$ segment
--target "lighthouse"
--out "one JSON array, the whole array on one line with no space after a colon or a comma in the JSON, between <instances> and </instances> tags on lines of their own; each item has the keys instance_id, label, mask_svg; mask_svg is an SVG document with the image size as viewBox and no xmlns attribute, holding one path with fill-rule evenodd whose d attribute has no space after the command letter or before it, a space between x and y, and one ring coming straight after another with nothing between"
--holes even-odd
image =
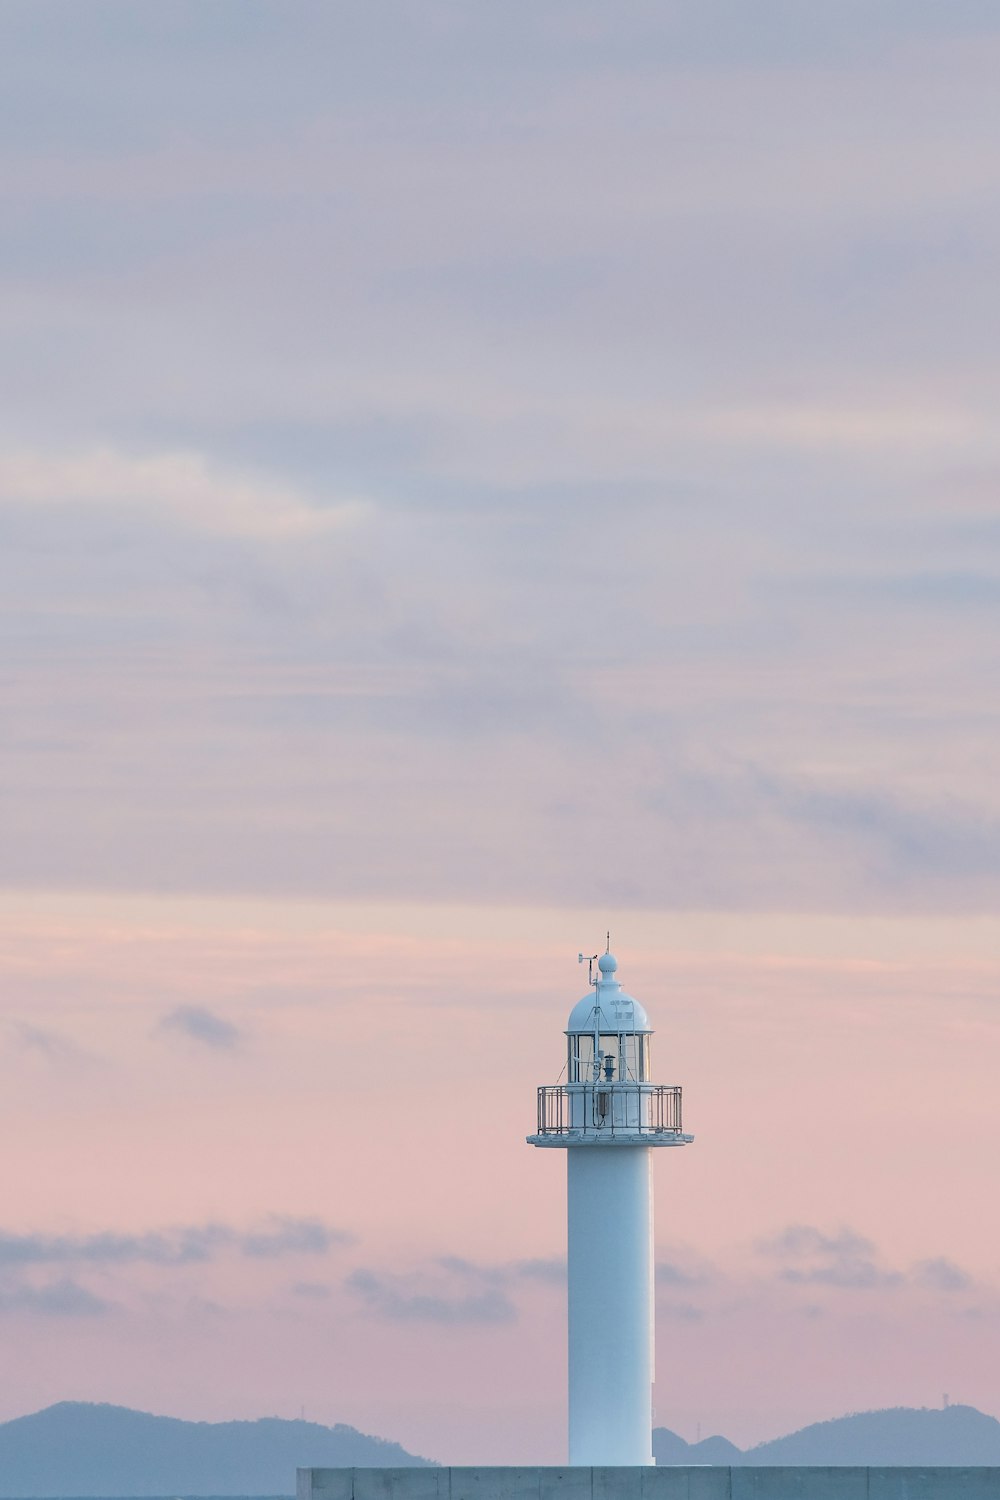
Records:
<instances>
[{"instance_id":1,"label":"lighthouse","mask_svg":"<svg viewBox=\"0 0 1000 1500\"><path fill-rule=\"evenodd\" d=\"M537 1132L526 1139L533 1146L567 1151L569 1395L569 1461L571 1465L652 1465L652 1385L654 1377L654 1290L652 1150L688 1144L694 1137L682 1133L681 1088L652 1083L650 1067L650 1026L644 1007L621 988L616 957L609 950L590 964L590 991L572 1008L567 1027L566 1082L538 1088Z\"/></svg>"}]
</instances>

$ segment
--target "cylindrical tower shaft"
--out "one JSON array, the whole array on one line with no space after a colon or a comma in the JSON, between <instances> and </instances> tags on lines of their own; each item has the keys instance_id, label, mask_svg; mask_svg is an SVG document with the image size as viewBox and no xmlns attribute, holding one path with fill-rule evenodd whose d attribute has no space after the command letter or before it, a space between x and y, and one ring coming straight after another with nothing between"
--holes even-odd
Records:
<instances>
[{"instance_id":1,"label":"cylindrical tower shaft","mask_svg":"<svg viewBox=\"0 0 1000 1500\"><path fill-rule=\"evenodd\" d=\"M653 1242L651 1152L645 1145L618 1145L604 1149L571 1145L567 1151L568 1178L569 1456L570 1465L652 1465Z\"/></svg>"}]
</instances>

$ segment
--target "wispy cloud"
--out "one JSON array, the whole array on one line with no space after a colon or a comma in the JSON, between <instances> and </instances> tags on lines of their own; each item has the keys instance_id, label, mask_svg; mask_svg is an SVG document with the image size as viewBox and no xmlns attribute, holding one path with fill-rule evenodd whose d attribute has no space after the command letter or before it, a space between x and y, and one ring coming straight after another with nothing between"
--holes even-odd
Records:
<instances>
[{"instance_id":1,"label":"wispy cloud","mask_svg":"<svg viewBox=\"0 0 1000 1500\"><path fill-rule=\"evenodd\" d=\"M938 1257L918 1262L913 1268L911 1274L916 1283L931 1290L949 1293L969 1290L974 1284L972 1276L951 1260L944 1257Z\"/></svg>"},{"instance_id":2,"label":"wispy cloud","mask_svg":"<svg viewBox=\"0 0 1000 1500\"><path fill-rule=\"evenodd\" d=\"M507 1268L507 1275L516 1280L534 1281L553 1286L561 1286L565 1284L567 1271L565 1257L548 1257L546 1258L531 1258L512 1262Z\"/></svg>"},{"instance_id":3,"label":"wispy cloud","mask_svg":"<svg viewBox=\"0 0 1000 1500\"><path fill-rule=\"evenodd\" d=\"M215 1050L232 1051L239 1047L243 1039L243 1034L235 1024L200 1006L181 1006L173 1010L162 1019L158 1030L178 1033Z\"/></svg>"},{"instance_id":4,"label":"wispy cloud","mask_svg":"<svg viewBox=\"0 0 1000 1500\"><path fill-rule=\"evenodd\" d=\"M674 1259L668 1260L662 1259L655 1262L655 1276L657 1285L661 1287L677 1287L703 1284L711 1279L714 1271L705 1262L694 1265L685 1265Z\"/></svg>"},{"instance_id":5,"label":"wispy cloud","mask_svg":"<svg viewBox=\"0 0 1000 1500\"><path fill-rule=\"evenodd\" d=\"M351 1274L345 1282L350 1290L365 1300L372 1311L391 1320L448 1323L500 1323L514 1321L518 1314L516 1299L517 1289L533 1283L542 1287L555 1288L565 1286L566 1262L562 1257L529 1258L501 1263L478 1263L459 1256L444 1255L408 1272L384 1272L362 1267Z\"/></svg>"},{"instance_id":6,"label":"wispy cloud","mask_svg":"<svg viewBox=\"0 0 1000 1500\"><path fill-rule=\"evenodd\" d=\"M704 1309L690 1302L674 1302L666 1301L657 1303L657 1315L666 1317L673 1320L690 1323L703 1321L706 1315Z\"/></svg>"},{"instance_id":7,"label":"wispy cloud","mask_svg":"<svg viewBox=\"0 0 1000 1500\"><path fill-rule=\"evenodd\" d=\"M255 1258L271 1258L288 1254L323 1254L336 1245L345 1245L353 1242L353 1237L341 1230L333 1230L320 1220L308 1219L276 1218L266 1227L245 1233L240 1237L239 1248L244 1255Z\"/></svg>"},{"instance_id":8,"label":"wispy cloud","mask_svg":"<svg viewBox=\"0 0 1000 1500\"><path fill-rule=\"evenodd\" d=\"M933 1291L950 1293L968 1290L975 1283L970 1275L951 1260L943 1257L922 1260L906 1270L886 1266L873 1241L849 1228L830 1233L809 1225L790 1225L776 1236L758 1242L757 1249L760 1254L783 1263L777 1273L780 1279L790 1284L820 1286L848 1290L871 1290L914 1286Z\"/></svg>"},{"instance_id":9,"label":"wispy cloud","mask_svg":"<svg viewBox=\"0 0 1000 1500\"><path fill-rule=\"evenodd\" d=\"M254 1258L275 1258L288 1255L322 1255L334 1248L352 1243L354 1238L346 1231L329 1226L317 1220L275 1217L258 1227L247 1230L212 1222L133 1234L107 1231L86 1235L49 1235L0 1231L0 1267L60 1264L111 1266L142 1263L161 1266L181 1266L208 1262L228 1253Z\"/></svg>"},{"instance_id":10,"label":"wispy cloud","mask_svg":"<svg viewBox=\"0 0 1000 1500\"><path fill-rule=\"evenodd\" d=\"M775 776L763 771L752 778L762 806L770 806L782 819L820 836L853 844L859 855L866 849L877 855L883 867L912 884L952 883L958 880L1000 877L998 822L973 805L948 798L905 799L884 786L833 785L822 780Z\"/></svg>"},{"instance_id":11,"label":"wispy cloud","mask_svg":"<svg viewBox=\"0 0 1000 1500\"><path fill-rule=\"evenodd\" d=\"M785 1262L778 1271L779 1278L792 1284L821 1285L844 1289L869 1289L899 1285L904 1280L900 1272L884 1268L878 1262L873 1241L846 1228L830 1235L808 1225L791 1225L774 1238L760 1242L758 1248L761 1253Z\"/></svg>"},{"instance_id":12,"label":"wispy cloud","mask_svg":"<svg viewBox=\"0 0 1000 1500\"><path fill-rule=\"evenodd\" d=\"M135 455L104 446L66 454L0 449L0 506L63 507L122 510L133 521L139 516L158 517L190 529L265 540L314 535L358 523L368 507L355 499L329 505L309 500L288 485L269 481L258 475L218 465L194 450Z\"/></svg>"},{"instance_id":13,"label":"wispy cloud","mask_svg":"<svg viewBox=\"0 0 1000 1500\"><path fill-rule=\"evenodd\" d=\"M8 1031L17 1045L52 1062L94 1062L93 1055L54 1031L32 1024L13 1020L8 1023Z\"/></svg>"},{"instance_id":14,"label":"wispy cloud","mask_svg":"<svg viewBox=\"0 0 1000 1500\"><path fill-rule=\"evenodd\" d=\"M842 1228L834 1233L825 1232L814 1226L802 1224L791 1224L772 1237L760 1240L756 1246L759 1253L772 1256L784 1256L801 1258L819 1255L828 1256L850 1256L874 1251L873 1241L848 1228Z\"/></svg>"},{"instance_id":15,"label":"wispy cloud","mask_svg":"<svg viewBox=\"0 0 1000 1500\"><path fill-rule=\"evenodd\" d=\"M503 1287L487 1278L478 1278L458 1273L459 1285L450 1277L441 1275L442 1266L436 1273L387 1274L359 1267L346 1280L347 1288L359 1296L372 1313L393 1321L417 1321L451 1325L508 1323L516 1320L516 1307Z\"/></svg>"},{"instance_id":16,"label":"wispy cloud","mask_svg":"<svg viewBox=\"0 0 1000 1500\"><path fill-rule=\"evenodd\" d=\"M12 1288L0 1289L0 1313L29 1313L55 1317L92 1317L101 1316L111 1311L113 1304L99 1297L71 1279L62 1279L42 1286L19 1285Z\"/></svg>"}]
</instances>

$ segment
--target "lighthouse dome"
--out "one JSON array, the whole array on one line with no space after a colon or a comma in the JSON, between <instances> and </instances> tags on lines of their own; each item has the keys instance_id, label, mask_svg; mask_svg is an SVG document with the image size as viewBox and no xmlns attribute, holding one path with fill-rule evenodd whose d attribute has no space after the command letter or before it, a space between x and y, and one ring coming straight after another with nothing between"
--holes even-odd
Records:
<instances>
[{"instance_id":1,"label":"lighthouse dome","mask_svg":"<svg viewBox=\"0 0 1000 1500\"><path fill-rule=\"evenodd\" d=\"M609 952L600 956L598 962L599 982L572 1008L566 1029L568 1033L593 1033L597 1031L615 1033L651 1031L645 1008L633 997L624 992L617 978L618 965L615 956ZM600 1012L599 1018L595 1013L598 1007Z\"/></svg>"}]
</instances>

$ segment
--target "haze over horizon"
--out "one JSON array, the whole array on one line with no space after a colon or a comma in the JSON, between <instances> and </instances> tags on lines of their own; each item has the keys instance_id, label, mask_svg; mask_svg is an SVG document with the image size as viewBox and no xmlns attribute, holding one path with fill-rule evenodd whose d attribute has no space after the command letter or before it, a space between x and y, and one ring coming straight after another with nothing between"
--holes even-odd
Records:
<instances>
[{"instance_id":1,"label":"haze over horizon","mask_svg":"<svg viewBox=\"0 0 1000 1500\"><path fill-rule=\"evenodd\" d=\"M537 1086L559 1076L566 1014L586 986L575 959L611 935L623 984L650 1012L656 1080L682 1084L693 1146L657 1163L658 1426L751 1444L851 1408L958 1402L1000 1412L996 1175L1000 856L997 744L1000 571L997 285L1000 15L983 0L794 7L777 0L506 5L163 0L9 0L0 10L2 112L0 505L4 683L0 943L0 1330L19 1356L0 1371L0 1421L63 1399L102 1400L208 1421L273 1413L357 1426L448 1462L559 1462L565 1424L564 1163L528 1149Z\"/></svg>"}]
</instances>

